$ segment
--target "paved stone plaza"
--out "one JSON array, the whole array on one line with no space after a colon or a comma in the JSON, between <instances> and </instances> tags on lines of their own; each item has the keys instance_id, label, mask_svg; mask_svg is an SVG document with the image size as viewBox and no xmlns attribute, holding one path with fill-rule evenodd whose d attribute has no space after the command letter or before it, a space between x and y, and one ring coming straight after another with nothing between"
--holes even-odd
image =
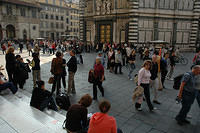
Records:
<instances>
[{"instance_id":1,"label":"paved stone plaza","mask_svg":"<svg viewBox=\"0 0 200 133\"><path fill-rule=\"evenodd\" d=\"M109 114L114 116L116 118L118 127L122 129L124 133L199 133L200 129L200 117L199 108L196 102L196 100L189 114L193 118L190 118L191 124L182 126L177 125L174 118L180 109L181 105L175 103L175 98L178 92L178 91L172 89L173 81L166 81L166 89L159 93L159 100L163 103L160 105L154 105L159 109L153 112L149 112L148 108L144 102L142 105L143 111L141 112L136 111L133 103L132 102L132 92L135 87L135 83L129 80L127 75L128 71L124 66L123 68L123 75L117 75L110 73L106 70L105 74L106 80L103 84L105 91L105 98L111 102L111 109ZM22 95L21 101L20 99L15 97L14 99L11 93L5 96L0 96L0 133L33 133L31 132L38 133L50 132L54 133L50 129L55 128L54 132L57 133L63 132L61 127L54 127L46 121L50 120L50 121L54 123L59 122L62 126L62 121L65 117L66 113L65 111L60 111L59 113L55 113L47 111L43 114L34 114L34 111L32 110L33 114L28 114L31 110L26 108L28 106L33 86L32 83L32 74L29 74L30 77L25 86L25 90L20 90L20 94ZM83 54L84 64L78 66L78 72L76 73L75 80L77 94L70 97L72 104L77 102L83 94L88 93L92 95L92 85L87 82L88 74L89 69L93 66L96 53ZM41 54L41 76L43 80L47 81L50 76L50 68L51 60L54 56L45 55ZM179 74L183 73L189 70L192 59L195 53L186 53L184 54L189 60L189 64L185 66L181 65L177 65L175 71L175 76ZM102 99L98 90L98 101L93 101L92 105L89 108L89 112L94 113L98 111L98 102ZM139 70L142 63L138 58L136 68L134 74ZM5 65L4 55L0 54L0 65ZM31 128L31 123L28 124L24 121L28 121L28 117L32 119L32 128L29 129L24 126L29 125ZM23 52L22 57L31 59L26 51ZM67 60L70 58L67 53L64 58ZM50 90L51 86L46 83L46 87ZM22 114L15 114L15 109L20 113ZM11 119L17 115L16 117L22 119ZM33 128L41 126L41 128L35 129ZM153 97L153 93L151 93L151 98ZM10 112L11 116L7 116ZM24 128L28 130L24 130Z\"/></svg>"}]
</instances>

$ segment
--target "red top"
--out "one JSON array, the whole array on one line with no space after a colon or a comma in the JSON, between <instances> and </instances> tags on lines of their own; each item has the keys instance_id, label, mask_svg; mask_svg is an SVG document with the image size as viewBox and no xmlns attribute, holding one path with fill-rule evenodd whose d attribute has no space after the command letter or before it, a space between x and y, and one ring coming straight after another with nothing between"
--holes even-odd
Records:
<instances>
[{"instance_id":1,"label":"red top","mask_svg":"<svg viewBox=\"0 0 200 133\"><path fill-rule=\"evenodd\" d=\"M94 69L94 73L96 78L97 77L103 78L102 77L104 74L104 68L102 64L97 64L99 65L95 64Z\"/></svg>"},{"instance_id":2,"label":"red top","mask_svg":"<svg viewBox=\"0 0 200 133\"><path fill-rule=\"evenodd\" d=\"M98 112L94 114L93 115L90 120L89 128L88 133L117 133L117 130L116 121L114 117L108 115L103 113Z\"/></svg>"}]
</instances>

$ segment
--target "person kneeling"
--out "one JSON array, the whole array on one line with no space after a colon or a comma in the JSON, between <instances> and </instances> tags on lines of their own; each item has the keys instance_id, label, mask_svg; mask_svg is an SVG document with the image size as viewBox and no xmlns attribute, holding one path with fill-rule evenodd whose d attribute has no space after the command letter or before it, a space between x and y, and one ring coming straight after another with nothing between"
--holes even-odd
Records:
<instances>
[{"instance_id":1,"label":"person kneeling","mask_svg":"<svg viewBox=\"0 0 200 133\"><path fill-rule=\"evenodd\" d=\"M31 106L36 108L42 111L47 107L56 111L58 111L58 109L56 105L55 101L52 96L50 91L46 90L45 87L45 82L43 81L36 81L36 83L38 87L34 88L34 90L33 90L30 104Z\"/></svg>"}]
</instances>

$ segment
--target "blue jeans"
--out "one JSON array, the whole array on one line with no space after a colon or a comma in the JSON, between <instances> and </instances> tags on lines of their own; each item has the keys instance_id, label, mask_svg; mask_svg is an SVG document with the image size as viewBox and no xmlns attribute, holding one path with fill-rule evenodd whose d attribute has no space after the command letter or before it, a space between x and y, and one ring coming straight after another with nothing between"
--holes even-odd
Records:
<instances>
[{"instance_id":1,"label":"blue jeans","mask_svg":"<svg viewBox=\"0 0 200 133\"><path fill-rule=\"evenodd\" d=\"M196 93L195 92L191 92L183 91L182 96L182 107L179 113L176 117L176 120L181 121L185 120L187 115L190 110L192 104L193 104L196 97Z\"/></svg>"},{"instance_id":2,"label":"blue jeans","mask_svg":"<svg viewBox=\"0 0 200 133\"><path fill-rule=\"evenodd\" d=\"M4 90L9 88L14 95L17 91L19 89L17 88L16 88L12 82L7 82L5 83L0 85L0 91Z\"/></svg>"},{"instance_id":3,"label":"blue jeans","mask_svg":"<svg viewBox=\"0 0 200 133\"><path fill-rule=\"evenodd\" d=\"M58 111L58 109L56 105L56 103L53 97L52 96L48 98L47 98L42 102L40 106L40 110L43 111L46 107L50 107L49 108L54 110L57 111Z\"/></svg>"},{"instance_id":4,"label":"blue jeans","mask_svg":"<svg viewBox=\"0 0 200 133\"><path fill-rule=\"evenodd\" d=\"M131 80L132 77L132 74L135 68L135 64L129 64L129 72L128 76Z\"/></svg>"}]
</instances>

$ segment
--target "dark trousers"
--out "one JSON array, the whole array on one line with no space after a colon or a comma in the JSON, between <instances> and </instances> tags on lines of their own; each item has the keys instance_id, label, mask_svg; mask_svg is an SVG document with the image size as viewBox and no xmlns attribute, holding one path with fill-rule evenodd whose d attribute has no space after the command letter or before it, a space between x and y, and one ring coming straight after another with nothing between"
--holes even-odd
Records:
<instances>
[{"instance_id":1,"label":"dark trousers","mask_svg":"<svg viewBox=\"0 0 200 133\"><path fill-rule=\"evenodd\" d=\"M48 98L47 98L42 102L40 106L40 110L42 111L47 107L56 111L58 111L58 109L56 105L56 103L53 97L52 96Z\"/></svg>"},{"instance_id":2,"label":"dark trousers","mask_svg":"<svg viewBox=\"0 0 200 133\"><path fill-rule=\"evenodd\" d=\"M8 76L9 80L9 82L14 82L14 71L9 70L7 69Z\"/></svg>"},{"instance_id":3,"label":"dark trousers","mask_svg":"<svg viewBox=\"0 0 200 133\"><path fill-rule=\"evenodd\" d=\"M102 94L103 97L104 95L104 88L102 86L102 82L98 81L98 82L93 83L93 98L96 99L97 99L97 85L99 89Z\"/></svg>"},{"instance_id":4,"label":"dark trousers","mask_svg":"<svg viewBox=\"0 0 200 133\"><path fill-rule=\"evenodd\" d=\"M61 89L61 76L59 73L58 75L54 75L54 80L52 88L52 95L57 87L56 95L58 95L60 93Z\"/></svg>"},{"instance_id":5,"label":"dark trousers","mask_svg":"<svg viewBox=\"0 0 200 133\"><path fill-rule=\"evenodd\" d=\"M144 89L144 93L147 104L150 110L154 109L153 108L153 106L151 102L150 97L149 84L141 84L141 87L145 88ZM137 103L135 105L136 108L140 108L141 106L141 104Z\"/></svg>"},{"instance_id":6,"label":"dark trousers","mask_svg":"<svg viewBox=\"0 0 200 133\"><path fill-rule=\"evenodd\" d=\"M66 80L65 75L62 75L61 77L62 83L64 88L66 88Z\"/></svg>"},{"instance_id":7,"label":"dark trousers","mask_svg":"<svg viewBox=\"0 0 200 133\"><path fill-rule=\"evenodd\" d=\"M29 54L30 57L32 53L32 50L28 50Z\"/></svg>"},{"instance_id":8,"label":"dark trousers","mask_svg":"<svg viewBox=\"0 0 200 133\"><path fill-rule=\"evenodd\" d=\"M167 69L166 71L162 71L161 74L161 81L163 86L164 86L164 82L167 74L168 73Z\"/></svg>"},{"instance_id":9,"label":"dark trousers","mask_svg":"<svg viewBox=\"0 0 200 133\"><path fill-rule=\"evenodd\" d=\"M176 120L181 121L185 120L187 115L190 110L191 106L194 102L196 95L195 96L196 93L195 92L191 93L192 92L183 91L182 96L182 107L179 113L176 117Z\"/></svg>"},{"instance_id":10,"label":"dark trousers","mask_svg":"<svg viewBox=\"0 0 200 133\"><path fill-rule=\"evenodd\" d=\"M11 82L7 82L5 83L0 85L0 91L7 89L11 89L9 90L14 94L17 92L18 88L14 86L15 85Z\"/></svg>"},{"instance_id":11,"label":"dark trousers","mask_svg":"<svg viewBox=\"0 0 200 133\"><path fill-rule=\"evenodd\" d=\"M117 70L119 66L119 73L122 73L121 69L122 71L122 67L121 63L115 63L115 74L117 74Z\"/></svg>"}]
</instances>

